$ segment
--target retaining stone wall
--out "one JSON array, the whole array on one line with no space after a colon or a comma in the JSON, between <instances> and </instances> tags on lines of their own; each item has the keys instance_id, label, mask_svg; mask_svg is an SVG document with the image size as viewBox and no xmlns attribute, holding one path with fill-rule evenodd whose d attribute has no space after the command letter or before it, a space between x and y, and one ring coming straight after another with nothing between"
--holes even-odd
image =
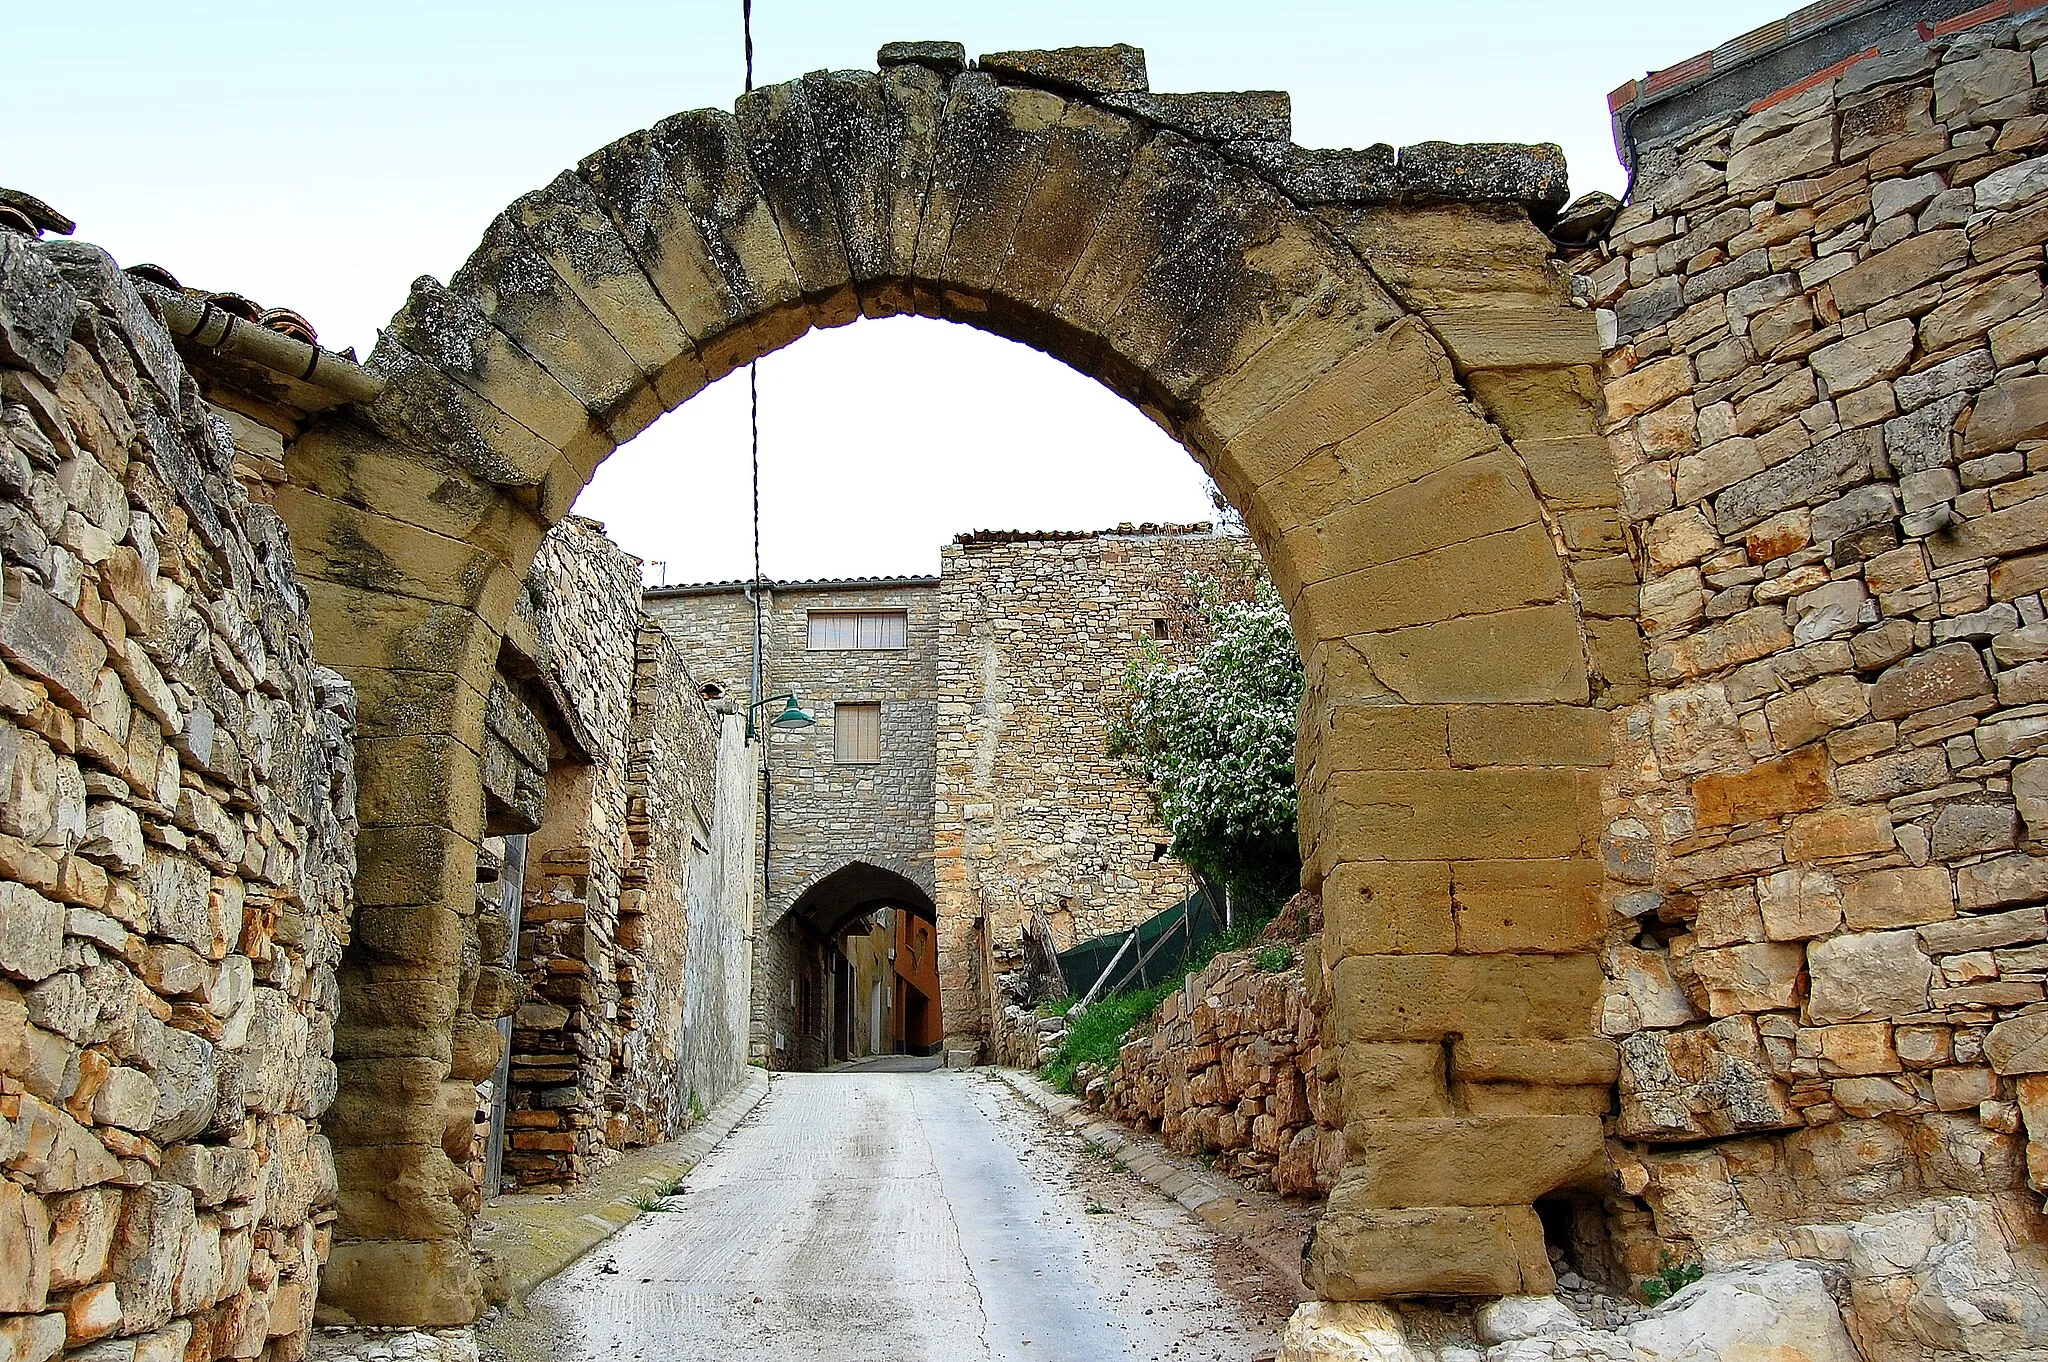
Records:
<instances>
[{"instance_id":1,"label":"retaining stone wall","mask_svg":"<svg viewBox=\"0 0 2048 1362\"><path fill-rule=\"evenodd\" d=\"M2041 280L2048 229L2048 21L2000 21L1928 43L1913 33L1803 91L1642 150L1642 178L1605 247L1575 261L1579 288L1607 331L1605 432L1620 474L1627 540L1644 568L1641 608L1653 697L1619 714L1607 800L1606 993L1601 1029L1620 1044L1619 1112L1610 1125L1621 1188L1648 1204L1609 1200L1622 1260L1639 1277L1667 1250L1723 1261L1785 1252L1785 1228L1965 1190L2000 1212L2015 1238L2041 1235L2037 1193L2048 1189L2048 759L2048 425L2048 316Z\"/></svg>"},{"instance_id":2,"label":"retaining stone wall","mask_svg":"<svg viewBox=\"0 0 2048 1362\"><path fill-rule=\"evenodd\" d=\"M1319 1022L1299 959L1274 972L1258 965L1256 950L1223 955L1189 978L1122 1047L1111 1071L1085 1082L1086 1099L1117 1121L1156 1133L1178 1153L1215 1155L1217 1169L1257 1187L1297 1196L1328 1193L1344 1164L1345 1146L1334 1073L1324 1074Z\"/></svg>"},{"instance_id":3,"label":"retaining stone wall","mask_svg":"<svg viewBox=\"0 0 2048 1362\"><path fill-rule=\"evenodd\" d=\"M336 1206L336 1170L321 1123L336 1095L337 967L354 922L353 691L313 661L307 609L281 520L236 481L234 444L132 286L97 248L68 242L37 244L0 230L0 772L7 785L0 803L0 1357L45 1359L66 1348L139 1361L302 1356ZM341 1126L360 1114L346 1100L331 1116Z\"/></svg>"}]
</instances>

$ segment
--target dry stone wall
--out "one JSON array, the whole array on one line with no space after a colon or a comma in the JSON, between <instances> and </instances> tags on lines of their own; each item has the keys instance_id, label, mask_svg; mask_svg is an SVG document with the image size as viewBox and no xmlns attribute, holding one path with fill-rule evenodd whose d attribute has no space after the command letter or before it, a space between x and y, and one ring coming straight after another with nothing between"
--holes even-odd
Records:
<instances>
[{"instance_id":1,"label":"dry stone wall","mask_svg":"<svg viewBox=\"0 0 2048 1362\"><path fill-rule=\"evenodd\" d=\"M1328 1193L1344 1165L1345 1148L1334 1068L1324 1070L1319 1021L1299 959L1290 957L1284 968L1268 970L1254 952L1235 952L1218 958L1169 995L1146 1025L1124 1043L1109 1074L1088 1077L1084 1093L1104 1113L1136 1128L1153 1130L1177 1152L1213 1156L1217 1169L1257 1187L1297 1196Z\"/></svg>"},{"instance_id":2,"label":"dry stone wall","mask_svg":"<svg viewBox=\"0 0 2048 1362\"><path fill-rule=\"evenodd\" d=\"M530 675L495 687L488 729L525 788L538 752L542 785L526 842L518 965L524 992L513 1018L504 1185L531 1188L573 1185L624 1148L671 1139L737 1081L745 1056L744 1004L750 963L744 940L753 902L747 878L726 873L727 838L751 849L751 790L735 715L714 713L669 636L641 609L640 564L604 537L601 525L573 517L551 531L537 556L507 637L531 647ZM735 809L721 781L744 792ZM720 745L736 743L743 753L736 764ZM480 898L495 898L498 888L480 882Z\"/></svg>"},{"instance_id":3,"label":"dry stone wall","mask_svg":"<svg viewBox=\"0 0 2048 1362\"><path fill-rule=\"evenodd\" d=\"M1611 1152L1625 1198L1609 1201L1621 1261L1641 1277L1668 1251L1719 1262L1786 1252L1786 1228L1965 1191L1996 1211L2013 1243L2040 1239L2039 1196L2048 1184L2048 614L2048 309L2041 290L2048 211L2048 20L1998 19L1925 39L1908 24L1882 46L1782 93L1640 150L1637 191L1603 247L1577 259L1578 287L1606 330L1605 418L1633 548L1644 568L1640 604L1653 696L1619 714L1606 801L1607 979L1601 1030L1619 1045L1620 1078Z\"/></svg>"},{"instance_id":4,"label":"dry stone wall","mask_svg":"<svg viewBox=\"0 0 2048 1362\"><path fill-rule=\"evenodd\" d=\"M143 1361L303 1356L336 1203L336 1172L322 1120L346 1127L363 1113L336 1099L337 967L354 922L353 691L313 660L308 612L282 522L239 484L228 424L203 402L160 323L102 251L73 243L36 244L0 229L0 780L0 1356L37 1362L60 1354Z\"/></svg>"},{"instance_id":5,"label":"dry stone wall","mask_svg":"<svg viewBox=\"0 0 2048 1362\"><path fill-rule=\"evenodd\" d=\"M599 526L573 517L555 528L541 546L518 610L530 615L542 672L578 742L580 760L557 761L549 773L547 810L528 841L518 961L526 992L514 1016L505 1171L507 1184L529 1189L573 1185L607 1158L606 1095L611 1088L620 1014L619 955L620 891L631 845L627 832L627 788L639 592L639 563L604 539Z\"/></svg>"}]
</instances>

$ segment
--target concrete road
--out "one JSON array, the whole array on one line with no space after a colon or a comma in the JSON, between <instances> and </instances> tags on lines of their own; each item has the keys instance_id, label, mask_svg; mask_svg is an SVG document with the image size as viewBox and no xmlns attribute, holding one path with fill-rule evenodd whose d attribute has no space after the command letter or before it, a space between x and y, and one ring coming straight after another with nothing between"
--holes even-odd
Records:
<instances>
[{"instance_id":1,"label":"concrete road","mask_svg":"<svg viewBox=\"0 0 2048 1362\"><path fill-rule=\"evenodd\" d=\"M646 1214L534 1295L527 1318L498 1327L484 1340L521 1362L605 1362L776 1359L1092 1362L1117 1357L1245 1362L1273 1346L1291 1304L1259 1263L1037 1112L990 1076L958 1071L903 1072L870 1065L818 1075L778 1075L762 1106L693 1172L669 1211Z\"/></svg>"}]
</instances>

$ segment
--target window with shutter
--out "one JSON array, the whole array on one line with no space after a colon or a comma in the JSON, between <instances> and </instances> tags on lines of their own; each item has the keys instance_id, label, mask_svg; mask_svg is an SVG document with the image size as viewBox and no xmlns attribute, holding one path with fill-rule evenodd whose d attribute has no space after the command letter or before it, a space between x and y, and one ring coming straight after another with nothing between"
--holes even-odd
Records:
<instances>
[{"instance_id":1,"label":"window with shutter","mask_svg":"<svg viewBox=\"0 0 2048 1362\"><path fill-rule=\"evenodd\" d=\"M907 647L907 612L898 610L875 611L813 611L808 613L809 649L814 651L861 650L900 650Z\"/></svg>"},{"instance_id":2,"label":"window with shutter","mask_svg":"<svg viewBox=\"0 0 2048 1362\"><path fill-rule=\"evenodd\" d=\"M842 702L835 705L833 718L835 762L845 764L876 763L881 760L880 730L879 726L880 704L876 702Z\"/></svg>"}]
</instances>

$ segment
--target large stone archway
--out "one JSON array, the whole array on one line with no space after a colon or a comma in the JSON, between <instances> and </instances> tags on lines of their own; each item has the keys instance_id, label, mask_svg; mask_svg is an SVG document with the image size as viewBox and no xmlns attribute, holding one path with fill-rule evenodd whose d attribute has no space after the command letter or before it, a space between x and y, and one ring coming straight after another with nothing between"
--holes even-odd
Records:
<instances>
[{"instance_id":1,"label":"large stone archway","mask_svg":"<svg viewBox=\"0 0 2048 1362\"><path fill-rule=\"evenodd\" d=\"M1288 143L1284 96L1149 95L1133 49L1005 55L963 71L957 48L921 43L885 49L880 73L818 73L624 137L505 210L448 286L421 279L372 358L389 383L372 407L322 419L290 449L284 511L312 599L318 648L360 691L360 918L344 969L340 1096L329 1121L344 1189L326 1296L361 1321L447 1322L473 1316L481 1298L442 1134L469 1101L447 1077L456 981L480 831L483 710L502 626L536 546L610 451L723 374L816 328L905 312L958 320L1036 346L1125 395L1180 440L1241 511L1287 601L1310 679L1298 753L1308 880L1323 891L1328 925L1317 970L1354 1156L1313 1248L1312 1282L1330 1298L1543 1291L1552 1285L1533 1199L1598 1175L1615 1058L1598 1033L1599 779L1608 708L1641 692L1643 661L1609 458L1595 432L1597 340L1532 219L1562 202L1564 173L1553 149L1490 147L1307 153ZM966 950L971 911L951 912L958 848L938 847L941 952Z\"/></svg>"}]
</instances>

